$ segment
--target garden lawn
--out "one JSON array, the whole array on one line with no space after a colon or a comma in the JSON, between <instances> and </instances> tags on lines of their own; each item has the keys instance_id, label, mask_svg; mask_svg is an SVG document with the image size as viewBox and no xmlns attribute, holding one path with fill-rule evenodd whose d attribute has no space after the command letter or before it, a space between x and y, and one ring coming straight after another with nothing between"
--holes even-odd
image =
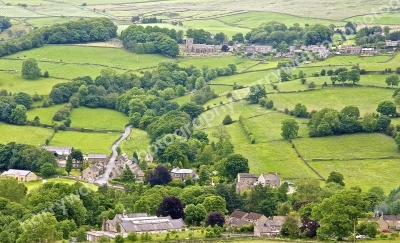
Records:
<instances>
[{"instance_id":1,"label":"garden lawn","mask_svg":"<svg viewBox=\"0 0 400 243\"><path fill-rule=\"evenodd\" d=\"M122 152L127 154L127 155L131 157L132 156L134 151L136 150L143 159L147 154L148 149L150 145L150 138L146 132L146 131L141 130L136 128L132 128L131 133L127 139L122 141L121 145Z\"/></svg>"},{"instance_id":2,"label":"garden lawn","mask_svg":"<svg viewBox=\"0 0 400 243\"><path fill-rule=\"evenodd\" d=\"M388 194L391 190L399 187L398 176L400 173L400 163L398 159L388 160L363 160L341 161L332 161L310 162L310 165L320 173L323 177L327 178L332 170L343 174L345 183L347 188L358 186L364 191L366 191L373 186L377 186L381 187Z\"/></svg>"},{"instance_id":3,"label":"garden lawn","mask_svg":"<svg viewBox=\"0 0 400 243\"><path fill-rule=\"evenodd\" d=\"M59 45L55 46L46 46L21 52L6 57L17 58L17 57L24 58L34 58L38 60L44 60L46 61L74 63L83 64L94 64L126 69L133 70L157 66L159 62L167 60L173 60L161 55L155 54L135 54L122 49L95 47L82 46ZM84 75L84 73L79 75L80 76Z\"/></svg>"},{"instance_id":4,"label":"garden lawn","mask_svg":"<svg viewBox=\"0 0 400 243\"><path fill-rule=\"evenodd\" d=\"M293 142L301 155L308 160L319 159L346 160L361 158L376 159L384 157L393 157L400 158L400 153L399 153L394 139L386 135L378 133L359 133L357 134L350 134L338 136L333 136L309 138L294 139Z\"/></svg>"},{"instance_id":5,"label":"garden lawn","mask_svg":"<svg viewBox=\"0 0 400 243\"><path fill-rule=\"evenodd\" d=\"M60 183L73 184L77 182L81 183L87 187L91 190L96 191L98 190L98 187L96 185L79 181L71 180L73 179L59 178L49 178L51 179L46 179L46 183L52 182L53 183ZM42 184L43 186L43 181L41 180L37 180L39 181L26 182L22 183L28 188L28 193L35 189L39 188Z\"/></svg>"},{"instance_id":6,"label":"garden lawn","mask_svg":"<svg viewBox=\"0 0 400 243\"><path fill-rule=\"evenodd\" d=\"M40 95L49 95L53 86L59 83L68 82L68 80L59 79L51 78L40 78L32 80L23 79L20 74L21 73L16 73L12 74L5 72L0 72L0 90L5 89L9 92L16 93L20 92L24 92L32 95L36 93Z\"/></svg>"},{"instance_id":7,"label":"garden lawn","mask_svg":"<svg viewBox=\"0 0 400 243\"><path fill-rule=\"evenodd\" d=\"M41 124L45 124L49 125L53 124L53 117L56 112L65 105L63 104L58 104L60 105L55 105L50 107L44 108L37 108L31 109L27 111L27 117L29 121L33 121L36 115L37 116L38 116ZM43 103L42 100L41 103Z\"/></svg>"},{"instance_id":8,"label":"garden lawn","mask_svg":"<svg viewBox=\"0 0 400 243\"><path fill-rule=\"evenodd\" d=\"M44 146L46 139L50 137L54 130L44 128L29 126L19 126L2 123L0 123L0 143L5 144L11 142L21 143L28 144L36 146Z\"/></svg>"},{"instance_id":9,"label":"garden lawn","mask_svg":"<svg viewBox=\"0 0 400 243\"><path fill-rule=\"evenodd\" d=\"M70 118L72 122L70 127L75 127L91 129L102 130L113 130L124 131L125 125L129 123L129 118L124 114L120 112L114 110L99 108L94 109L83 107L74 108L70 114Z\"/></svg>"},{"instance_id":10,"label":"garden lawn","mask_svg":"<svg viewBox=\"0 0 400 243\"><path fill-rule=\"evenodd\" d=\"M313 91L292 93L282 94L284 93L270 94L268 95L268 99L273 99L275 108L282 110L286 108L290 110L294 109L295 105L299 103L306 105L308 111L316 110L320 110L324 108L332 108L339 111L346 106L352 105L353 106L357 106L360 110L361 115L367 112L376 112L376 109L379 103L386 100L392 100L392 96L393 90L380 88L358 87L331 87Z\"/></svg>"},{"instance_id":11,"label":"garden lawn","mask_svg":"<svg viewBox=\"0 0 400 243\"><path fill-rule=\"evenodd\" d=\"M62 131L58 131L55 135L51 141L49 145L52 146L71 146L76 149L80 149L84 153L95 153L110 154L111 150L111 146L121 135L121 133L94 133L84 132Z\"/></svg>"},{"instance_id":12,"label":"garden lawn","mask_svg":"<svg viewBox=\"0 0 400 243\"><path fill-rule=\"evenodd\" d=\"M240 72L244 71L244 70L253 66L259 63L258 61L252 60L248 58L244 58L232 56L226 56L222 57L218 57L198 58L180 58L179 61L179 65L188 67L188 66L192 65L201 70L202 66L207 66L210 68L227 67L229 63L230 64L235 64L237 67L237 71ZM233 76L228 76L231 77Z\"/></svg>"}]
</instances>

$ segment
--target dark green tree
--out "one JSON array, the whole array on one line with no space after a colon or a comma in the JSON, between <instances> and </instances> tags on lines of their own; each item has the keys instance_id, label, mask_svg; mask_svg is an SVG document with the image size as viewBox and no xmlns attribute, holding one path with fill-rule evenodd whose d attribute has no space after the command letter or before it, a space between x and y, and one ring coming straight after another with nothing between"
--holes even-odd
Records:
<instances>
[{"instance_id":1,"label":"dark green tree","mask_svg":"<svg viewBox=\"0 0 400 243\"><path fill-rule=\"evenodd\" d=\"M22 105L24 105L27 110L29 110L31 108L33 101L30 95L22 92L18 92L14 97L15 104L16 103Z\"/></svg>"},{"instance_id":2,"label":"dark green tree","mask_svg":"<svg viewBox=\"0 0 400 243\"><path fill-rule=\"evenodd\" d=\"M228 125L233 123L233 121L231 117L229 116L231 115L226 115L223 120L222 123L224 125Z\"/></svg>"},{"instance_id":3,"label":"dark green tree","mask_svg":"<svg viewBox=\"0 0 400 243\"><path fill-rule=\"evenodd\" d=\"M298 224L299 226L299 221L297 217L292 215L288 215L282 225L280 233L284 236L294 239L299 237L299 229Z\"/></svg>"},{"instance_id":4,"label":"dark green tree","mask_svg":"<svg viewBox=\"0 0 400 243\"><path fill-rule=\"evenodd\" d=\"M68 155L66 163L66 165L65 169L68 174L69 175L72 170L73 166L73 164L72 157L69 155Z\"/></svg>"},{"instance_id":5,"label":"dark green tree","mask_svg":"<svg viewBox=\"0 0 400 243\"><path fill-rule=\"evenodd\" d=\"M345 183L343 182L344 178L342 174L338 172L332 171L328 177L326 181L326 183L333 182L343 186L345 186Z\"/></svg>"},{"instance_id":6,"label":"dark green tree","mask_svg":"<svg viewBox=\"0 0 400 243\"><path fill-rule=\"evenodd\" d=\"M133 182L135 181L135 177L133 173L130 168L126 165L122 173L121 177L121 181L126 182Z\"/></svg>"},{"instance_id":7,"label":"dark green tree","mask_svg":"<svg viewBox=\"0 0 400 243\"><path fill-rule=\"evenodd\" d=\"M289 139L297 137L298 135L299 126L296 120L294 119L286 119L282 121L281 131L282 130L281 136L285 139Z\"/></svg>"},{"instance_id":8,"label":"dark green tree","mask_svg":"<svg viewBox=\"0 0 400 243\"><path fill-rule=\"evenodd\" d=\"M250 101L250 103L254 104L258 104L260 99L262 98L266 98L267 96L265 88L263 85L255 85L250 87L250 91L246 98L246 100Z\"/></svg>"},{"instance_id":9,"label":"dark green tree","mask_svg":"<svg viewBox=\"0 0 400 243\"><path fill-rule=\"evenodd\" d=\"M240 154L231 154L226 157L226 159L224 163L223 175L227 177L232 180L236 177L238 173L248 173L249 171L248 159L244 157Z\"/></svg>"},{"instance_id":10,"label":"dark green tree","mask_svg":"<svg viewBox=\"0 0 400 243\"><path fill-rule=\"evenodd\" d=\"M382 101L384 102L379 103L378 108L377 107L376 111L383 115L395 117L397 113L396 110L396 106L393 102L389 101Z\"/></svg>"},{"instance_id":11,"label":"dark green tree","mask_svg":"<svg viewBox=\"0 0 400 243\"><path fill-rule=\"evenodd\" d=\"M41 71L38 65L36 60L32 58L30 58L24 61L23 60L21 72L23 78L28 79L35 79L40 77L41 75Z\"/></svg>"},{"instance_id":12,"label":"dark green tree","mask_svg":"<svg viewBox=\"0 0 400 243\"><path fill-rule=\"evenodd\" d=\"M398 85L400 81L398 76L396 75L392 75L388 77L387 77L385 81L388 86L398 86Z\"/></svg>"}]
</instances>

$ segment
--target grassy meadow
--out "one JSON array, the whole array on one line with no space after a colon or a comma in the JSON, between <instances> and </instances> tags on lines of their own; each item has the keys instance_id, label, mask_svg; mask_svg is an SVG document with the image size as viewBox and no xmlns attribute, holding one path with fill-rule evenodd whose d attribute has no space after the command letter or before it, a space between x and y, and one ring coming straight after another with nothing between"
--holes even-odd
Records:
<instances>
[{"instance_id":1,"label":"grassy meadow","mask_svg":"<svg viewBox=\"0 0 400 243\"><path fill-rule=\"evenodd\" d=\"M120 130L121 132L124 130L125 126L129 121L128 117L122 113L114 110L98 108L94 109L84 107L80 107L72 110L70 116L71 122L72 120L71 127L77 127L90 129L103 130Z\"/></svg>"},{"instance_id":2,"label":"grassy meadow","mask_svg":"<svg viewBox=\"0 0 400 243\"><path fill-rule=\"evenodd\" d=\"M239 33L246 33L250 31L252 29L245 27L238 27L234 25L229 25L223 22L224 21L220 21L213 19L206 19L204 20L195 20L187 21L183 22L183 26L189 29L189 28L198 29L203 29L212 33L217 33L222 32L231 38L234 34Z\"/></svg>"},{"instance_id":3,"label":"grassy meadow","mask_svg":"<svg viewBox=\"0 0 400 243\"><path fill-rule=\"evenodd\" d=\"M27 187L28 190L28 193L40 187L43 183L42 179L37 181L27 182L22 183ZM77 181L69 179L63 178L49 178L48 180L47 178L45 183L53 182L51 183L62 183L71 184L69 185L76 183ZM98 187L96 185L79 181L79 183L81 183L87 187L91 190L96 191L98 190Z\"/></svg>"},{"instance_id":4,"label":"grassy meadow","mask_svg":"<svg viewBox=\"0 0 400 243\"><path fill-rule=\"evenodd\" d=\"M122 152L128 154L129 156L133 156L132 155L135 150L139 153L141 157L145 157L147 153L143 151L147 151L150 144L150 138L146 132L142 130L134 128L133 129L132 127L130 136L126 139L122 141L121 145Z\"/></svg>"},{"instance_id":5,"label":"grassy meadow","mask_svg":"<svg viewBox=\"0 0 400 243\"><path fill-rule=\"evenodd\" d=\"M178 59L179 61L179 65L188 67L188 66L192 65L200 69L204 66L208 66L210 68L226 67L229 64L235 64L237 67L237 72L241 72L259 63L258 61L252 60L248 58L244 58L232 56L224 56L222 57L197 58L193 57L194 58L182 58Z\"/></svg>"},{"instance_id":6,"label":"grassy meadow","mask_svg":"<svg viewBox=\"0 0 400 243\"><path fill-rule=\"evenodd\" d=\"M33 121L36 116L38 116L40 119L40 123L50 125L54 123L53 118L54 114L61 108L65 105L63 104L59 104L50 107L42 108L37 108L31 109L27 111L27 119L31 121Z\"/></svg>"},{"instance_id":7,"label":"grassy meadow","mask_svg":"<svg viewBox=\"0 0 400 243\"><path fill-rule=\"evenodd\" d=\"M305 92L289 93L285 94L281 93L267 95L269 99L273 100L276 108L282 110L286 108L290 110L294 109L295 105L299 102L307 106L308 111L316 110L320 110L324 108L331 108L339 110L349 105L356 106L360 109L360 114L375 112L379 103L386 100L392 100L392 96L393 90L385 89L362 87L336 87L332 88L327 88L320 90Z\"/></svg>"},{"instance_id":8,"label":"grassy meadow","mask_svg":"<svg viewBox=\"0 0 400 243\"><path fill-rule=\"evenodd\" d=\"M21 126L13 125L2 123L0 123L0 143L5 144L10 142L23 143L32 145L37 146L44 146L46 139L50 137L54 130L44 128L28 126Z\"/></svg>"},{"instance_id":9,"label":"grassy meadow","mask_svg":"<svg viewBox=\"0 0 400 243\"><path fill-rule=\"evenodd\" d=\"M58 131L54 136L49 144L51 146L71 146L77 149L81 149L83 153L94 153L111 154L111 145L120 137L121 133L93 133L85 132L63 131Z\"/></svg>"}]
</instances>

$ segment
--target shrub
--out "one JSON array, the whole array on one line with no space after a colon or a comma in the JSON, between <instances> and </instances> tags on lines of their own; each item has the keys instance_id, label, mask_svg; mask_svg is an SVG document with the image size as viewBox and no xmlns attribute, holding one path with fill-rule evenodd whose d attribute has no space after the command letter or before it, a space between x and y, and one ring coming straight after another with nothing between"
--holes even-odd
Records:
<instances>
[{"instance_id":1,"label":"shrub","mask_svg":"<svg viewBox=\"0 0 400 243\"><path fill-rule=\"evenodd\" d=\"M309 89L311 89L315 88L315 83L313 82L311 82L308 86Z\"/></svg>"},{"instance_id":2,"label":"shrub","mask_svg":"<svg viewBox=\"0 0 400 243\"><path fill-rule=\"evenodd\" d=\"M301 84L305 84L306 82L306 78L302 78L301 80Z\"/></svg>"},{"instance_id":3,"label":"shrub","mask_svg":"<svg viewBox=\"0 0 400 243\"><path fill-rule=\"evenodd\" d=\"M366 70L364 69L360 69L360 75L362 75L366 74Z\"/></svg>"},{"instance_id":4,"label":"shrub","mask_svg":"<svg viewBox=\"0 0 400 243\"><path fill-rule=\"evenodd\" d=\"M48 78L49 76L49 72L47 71L46 70L43 74L44 79L45 78Z\"/></svg>"},{"instance_id":5,"label":"shrub","mask_svg":"<svg viewBox=\"0 0 400 243\"><path fill-rule=\"evenodd\" d=\"M251 144L254 144L255 143L255 139L253 134L249 129L244 122L243 116L240 116L239 119L239 123L242 127L246 134Z\"/></svg>"},{"instance_id":6,"label":"shrub","mask_svg":"<svg viewBox=\"0 0 400 243\"><path fill-rule=\"evenodd\" d=\"M259 103L261 107L267 106L266 105L267 101L266 100L265 98L264 98L260 100Z\"/></svg>"},{"instance_id":7,"label":"shrub","mask_svg":"<svg viewBox=\"0 0 400 243\"><path fill-rule=\"evenodd\" d=\"M289 114L289 109L286 107L284 110L285 115L286 114Z\"/></svg>"},{"instance_id":8,"label":"shrub","mask_svg":"<svg viewBox=\"0 0 400 243\"><path fill-rule=\"evenodd\" d=\"M272 109L274 106L274 102L271 100L269 100L266 104L266 108L268 109Z\"/></svg>"},{"instance_id":9,"label":"shrub","mask_svg":"<svg viewBox=\"0 0 400 243\"><path fill-rule=\"evenodd\" d=\"M229 116L231 115L226 115L222 122L223 125L228 125L233 123L233 121L231 117Z\"/></svg>"}]
</instances>

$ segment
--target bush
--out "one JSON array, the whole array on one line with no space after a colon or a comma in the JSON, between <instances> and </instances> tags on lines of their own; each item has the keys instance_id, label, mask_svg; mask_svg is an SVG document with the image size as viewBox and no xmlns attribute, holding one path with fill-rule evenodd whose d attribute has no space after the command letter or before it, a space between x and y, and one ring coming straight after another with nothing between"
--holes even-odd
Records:
<instances>
[{"instance_id":1,"label":"bush","mask_svg":"<svg viewBox=\"0 0 400 243\"><path fill-rule=\"evenodd\" d=\"M285 115L286 114L289 114L289 109L286 107L284 110Z\"/></svg>"},{"instance_id":2,"label":"bush","mask_svg":"<svg viewBox=\"0 0 400 243\"><path fill-rule=\"evenodd\" d=\"M46 70L43 74L44 79L45 78L48 78L49 76L49 72L47 71Z\"/></svg>"},{"instance_id":3,"label":"bush","mask_svg":"<svg viewBox=\"0 0 400 243\"><path fill-rule=\"evenodd\" d=\"M315 88L315 83L313 82L311 82L308 86L309 89L311 89Z\"/></svg>"},{"instance_id":4,"label":"bush","mask_svg":"<svg viewBox=\"0 0 400 243\"><path fill-rule=\"evenodd\" d=\"M228 125L233 123L233 121L231 117L229 116L231 115L226 115L222 122L223 125Z\"/></svg>"},{"instance_id":5,"label":"bush","mask_svg":"<svg viewBox=\"0 0 400 243\"><path fill-rule=\"evenodd\" d=\"M301 80L301 84L305 84L306 82L306 78L302 78Z\"/></svg>"},{"instance_id":6,"label":"bush","mask_svg":"<svg viewBox=\"0 0 400 243\"><path fill-rule=\"evenodd\" d=\"M260 106L262 107L266 106L267 101L265 100L267 99L263 98L259 101Z\"/></svg>"},{"instance_id":7,"label":"bush","mask_svg":"<svg viewBox=\"0 0 400 243\"><path fill-rule=\"evenodd\" d=\"M269 100L266 104L266 108L268 109L272 109L274 106L274 102L271 100Z\"/></svg>"},{"instance_id":8,"label":"bush","mask_svg":"<svg viewBox=\"0 0 400 243\"><path fill-rule=\"evenodd\" d=\"M366 70L364 69L360 69L360 75L362 75L366 74Z\"/></svg>"}]
</instances>

